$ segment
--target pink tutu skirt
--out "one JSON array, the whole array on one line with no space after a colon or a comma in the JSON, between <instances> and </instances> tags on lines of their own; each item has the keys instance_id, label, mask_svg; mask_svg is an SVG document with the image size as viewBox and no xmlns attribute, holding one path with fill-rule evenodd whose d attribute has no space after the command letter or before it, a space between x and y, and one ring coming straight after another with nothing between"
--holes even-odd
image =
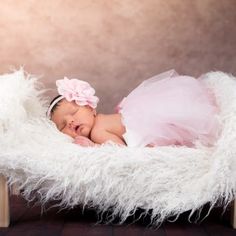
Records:
<instances>
[{"instance_id":1,"label":"pink tutu skirt","mask_svg":"<svg viewBox=\"0 0 236 236\"><path fill-rule=\"evenodd\" d=\"M118 112L122 115L122 121L126 129L126 131L123 136L128 146L133 147L143 147L149 145L159 146L168 145L184 145L190 147L194 147L196 140L200 141L204 145L209 146L213 145L219 135L219 120L217 114L219 110L216 104L213 93L205 86L201 79L197 79L187 76L180 76L173 70L171 70L153 77L144 81L127 96L122 101L117 108Z\"/></svg>"}]
</instances>

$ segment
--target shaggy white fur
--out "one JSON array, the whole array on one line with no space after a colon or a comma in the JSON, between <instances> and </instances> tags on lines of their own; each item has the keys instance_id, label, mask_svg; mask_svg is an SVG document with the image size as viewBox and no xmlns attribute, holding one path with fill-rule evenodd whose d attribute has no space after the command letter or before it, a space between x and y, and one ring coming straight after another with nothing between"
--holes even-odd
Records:
<instances>
[{"instance_id":1,"label":"shaggy white fur","mask_svg":"<svg viewBox=\"0 0 236 236\"><path fill-rule=\"evenodd\" d=\"M210 203L211 208L219 204L225 206L235 198L236 192L236 80L233 76L220 72L211 72L206 75L205 83L214 90L221 109L219 118L222 124L222 134L214 147L205 147L198 143L197 148L177 147L172 146L153 148L135 148L123 147L110 143L97 147L90 147L86 148L73 144L71 138L64 135L58 131L53 123L45 119L47 100L43 96L43 92L38 79L28 75L27 76L22 69L13 73L0 76L0 172L7 176L10 187L15 181L19 184L23 196L29 201L38 199L42 205L51 200L58 200L61 208L72 208L78 204L84 207L94 207L101 217L105 211L110 213L105 222L111 222L118 215L122 224L129 216L134 215L136 209L143 209L143 214L149 214L152 221L152 226L158 226L166 219L172 216L177 216L181 213L191 209L189 220L196 210L199 214L204 204Z\"/></svg>"}]
</instances>

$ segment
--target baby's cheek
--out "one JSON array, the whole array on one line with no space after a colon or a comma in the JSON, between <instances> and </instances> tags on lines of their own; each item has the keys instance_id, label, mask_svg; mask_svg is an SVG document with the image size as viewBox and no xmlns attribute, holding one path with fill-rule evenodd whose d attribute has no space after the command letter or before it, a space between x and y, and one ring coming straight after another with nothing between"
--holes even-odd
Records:
<instances>
[{"instance_id":1,"label":"baby's cheek","mask_svg":"<svg viewBox=\"0 0 236 236\"><path fill-rule=\"evenodd\" d=\"M81 135L85 137L88 137L91 129L89 127L84 125L81 129Z\"/></svg>"}]
</instances>

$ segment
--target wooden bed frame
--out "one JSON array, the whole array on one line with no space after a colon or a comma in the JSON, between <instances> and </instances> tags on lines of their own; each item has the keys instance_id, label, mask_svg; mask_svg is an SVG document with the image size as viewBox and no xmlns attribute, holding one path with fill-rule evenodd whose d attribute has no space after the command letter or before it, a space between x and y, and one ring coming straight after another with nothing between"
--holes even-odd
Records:
<instances>
[{"instance_id":1,"label":"wooden bed frame","mask_svg":"<svg viewBox=\"0 0 236 236\"><path fill-rule=\"evenodd\" d=\"M0 227L8 227L10 223L10 216L9 199L9 195L7 183L5 178L1 175L0 176Z\"/></svg>"},{"instance_id":2,"label":"wooden bed frame","mask_svg":"<svg viewBox=\"0 0 236 236\"><path fill-rule=\"evenodd\" d=\"M0 227L9 227L10 221L10 215L9 198L9 193L7 184L6 180L3 175L0 174ZM231 211L231 224L234 229L236 229L236 199L232 202ZM18 194L18 190L16 189L14 190L13 188L13 194Z\"/></svg>"}]
</instances>

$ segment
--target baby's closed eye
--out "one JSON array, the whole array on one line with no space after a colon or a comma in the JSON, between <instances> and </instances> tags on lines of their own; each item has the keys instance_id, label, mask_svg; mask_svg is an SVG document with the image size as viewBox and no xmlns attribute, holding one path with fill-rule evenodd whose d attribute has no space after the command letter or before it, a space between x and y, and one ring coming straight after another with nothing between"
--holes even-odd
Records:
<instances>
[{"instance_id":1,"label":"baby's closed eye","mask_svg":"<svg viewBox=\"0 0 236 236\"><path fill-rule=\"evenodd\" d=\"M75 115L79 109L80 108L75 108L71 113L71 115Z\"/></svg>"}]
</instances>

